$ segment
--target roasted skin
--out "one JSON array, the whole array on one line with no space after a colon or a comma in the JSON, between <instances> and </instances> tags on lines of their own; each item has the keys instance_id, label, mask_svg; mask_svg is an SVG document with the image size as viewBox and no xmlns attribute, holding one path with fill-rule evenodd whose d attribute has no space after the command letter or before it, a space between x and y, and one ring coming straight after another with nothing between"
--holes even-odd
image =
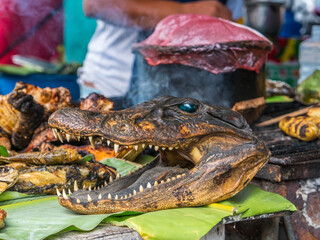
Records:
<instances>
[{"instance_id":1,"label":"roasted skin","mask_svg":"<svg viewBox=\"0 0 320 240\"><path fill-rule=\"evenodd\" d=\"M320 105L318 104L314 106L308 110L307 115L311 117L313 117L320 118Z\"/></svg>"},{"instance_id":2,"label":"roasted skin","mask_svg":"<svg viewBox=\"0 0 320 240\"><path fill-rule=\"evenodd\" d=\"M4 228L5 226L5 221L4 221L7 215L8 214L4 211L6 210L0 209L0 229Z\"/></svg>"},{"instance_id":3,"label":"roasted skin","mask_svg":"<svg viewBox=\"0 0 320 240\"><path fill-rule=\"evenodd\" d=\"M300 116L296 117L286 117L280 120L279 124L279 128L288 135L299 139L303 141L311 141L317 139L319 136L319 130L318 126L320 123L319 118L304 116Z\"/></svg>"},{"instance_id":4,"label":"roasted skin","mask_svg":"<svg viewBox=\"0 0 320 240\"><path fill-rule=\"evenodd\" d=\"M130 146L137 149L144 148L149 145L160 151L160 156L156 157L154 161L133 173L116 180L102 189L89 191L77 190L69 194L63 194L58 197L61 205L73 211L84 214L98 214L123 211L133 211L146 212L172 208L204 205L223 200L235 195L247 185L257 172L268 160L270 153L265 144L257 139L242 116L234 111L218 107L211 106L191 98L161 97L121 111L111 111L104 114L76 109L61 109L52 114L49 119L49 125L58 132L62 131L73 137L92 137L91 141L103 137L103 141L110 141L117 153L119 146Z\"/></svg>"},{"instance_id":5,"label":"roasted skin","mask_svg":"<svg viewBox=\"0 0 320 240\"><path fill-rule=\"evenodd\" d=\"M0 166L0 193L10 188L10 190L31 194L55 194L57 189L61 191L64 189L81 187L86 189L99 188L116 178L118 174L115 169L92 160L87 162L83 159L81 154L77 150L69 148L58 148L52 151L44 152L16 153L9 152L11 154L7 157L0 156L0 161L8 164Z\"/></svg>"},{"instance_id":6,"label":"roasted skin","mask_svg":"<svg viewBox=\"0 0 320 240\"><path fill-rule=\"evenodd\" d=\"M16 149L21 150L27 146L35 130L41 123L46 121L51 113L60 108L70 106L71 104L71 96L68 90L64 88L41 88L33 85L17 82L13 91L7 95L0 95L0 137L9 139L11 144L6 144L7 148L12 146Z\"/></svg>"},{"instance_id":7,"label":"roasted skin","mask_svg":"<svg viewBox=\"0 0 320 240\"><path fill-rule=\"evenodd\" d=\"M15 168L8 166L0 166L0 194L12 186L17 182L19 174L18 170L15 169Z\"/></svg>"},{"instance_id":8,"label":"roasted skin","mask_svg":"<svg viewBox=\"0 0 320 240\"><path fill-rule=\"evenodd\" d=\"M35 130L33 135L27 147L22 150L23 152L42 151L49 151L55 148L60 142L57 136L55 136L51 128L48 127L47 121L45 121ZM103 112L111 110L113 106L112 102L103 96L95 93L91 93L87 98L81 98L79 108L83 110L88 110L96 112ZM89 141L81 141L81 143L78 142L78 139L71 139L76 141L77 146L81 145L90 144ZM74 142L69 144L76 143ZM1 137L0 142L1 144ZM2 141L5 143L7 142Z\"/></svg>"},{"instance_id":9,"label":"roasted skin","mask_svg":"<svg viewBox=\"0 0 320 240\"><path fill-rule=\"evenodd\" d=\"M53 165L66 164L70 164L74 163L78 161L82 158L82 155L78 153L79 152L74 149L68 148L64 149L58 149L50 151L44 152L39 152L23 153L13 154L7 157L0 156L0 162L9 163L18 162L25 163L29 165Z\"/></svg>"},{"instance_id":10,"label":"roasted skin","mask_svg":"<svg viewBox=\"0 0 320 240\"><path fill-rule=\"evenodd\" d=\"M72 188L73 189L78 187L88 189L95 188L103 186L116 177L116 171L110 167L97 163L89 162L85 164L59 165L47 166L49 165L35 166L28 166L23 163L19 163L9 164L8 166L15 169L20 173L16 183L9 190L30 194L56 194L57 189L61 191L64 189Z\"/></svg>"},{"instance_id":11,"label":"roasted skin","mask_svg":"<svg viewBox=\"0 0 320 240\"><path fill-rule=\"evenodd\" d=\"M90 93L86 98L82 98L80 102L80 106L79 108L83 110L88 110L96 112L105 112L113 109L113 102L112 102L102 95L95 93Z\"/></svg>"}]
</instances>

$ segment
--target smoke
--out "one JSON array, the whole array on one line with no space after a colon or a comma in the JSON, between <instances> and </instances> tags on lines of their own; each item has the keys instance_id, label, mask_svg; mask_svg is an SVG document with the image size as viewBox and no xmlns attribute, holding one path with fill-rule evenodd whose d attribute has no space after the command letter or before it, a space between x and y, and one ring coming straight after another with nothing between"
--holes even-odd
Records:
<instances>
[{"instance_id":1,"label":"smoke","mask_svg":"<svg viewBox=\"0 0 320 240\"><path fill-rule=\"evenodd\" d=\"M139 22L143 22L144 18L143 16L139 16L138 20L136 19L133 20L128 12L124 12L126 11L128 2L126 1L117 1L111 4L112 3L104 3L101 1L87 1L84 6L84 11L86 15L86 16L103 20L104 21L108 22L113 25L123 27L127 27L136 29L140 30L143 29L139 26Z\"/></svg>"}]
</instances>

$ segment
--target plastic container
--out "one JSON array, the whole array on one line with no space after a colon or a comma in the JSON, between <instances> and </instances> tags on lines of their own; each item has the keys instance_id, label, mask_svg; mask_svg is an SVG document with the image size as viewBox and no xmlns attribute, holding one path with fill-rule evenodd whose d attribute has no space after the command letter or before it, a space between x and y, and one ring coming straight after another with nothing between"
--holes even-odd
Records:
<instances>
[{"instance_id":1,"label":"plastic container","mask_svg":"<svg viewBox=\"0 0 320 240\"><path fill-rule=\"evenodd\" d=\"M16 75L10 74L0 74L0 95L5 95L9 93L15 88L16 82L21 81L25 83L32 84L38 86L42 88L48 87L52 88L59 87L63 87L67 88L70 92L73 101L79 100L80 96L80 92L79 87L76 80L78 76L72 74L68 75L48 74L32 74L25 76Z\"/></svg>"},{"instance_id":2,"label":"plastic container","mask_svg":"<svg viewBox=\"0 0 320 240\"><path fill-rule=\"evenodd\" d=\"M299 51L299 62L300 66L299 73L300 77L299 78L298 83L300 83L314 72L314 70L319 69L320 71L320 25L313 25L312 28L312 34L310 38L304 41L300 44Z\"/></svg>"}]
</instances>

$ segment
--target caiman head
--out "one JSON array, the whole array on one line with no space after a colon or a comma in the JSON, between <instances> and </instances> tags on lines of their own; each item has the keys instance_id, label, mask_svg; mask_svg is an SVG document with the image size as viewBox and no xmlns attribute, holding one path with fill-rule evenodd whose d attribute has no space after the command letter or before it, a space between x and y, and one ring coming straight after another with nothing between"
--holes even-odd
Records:
<instances>
[{"instance_id":1,"label":"caiman head","mask_svg":"<svg viewBox=\"0 0 320 240\"><path fill-rule=\"evenodd\" d=\"M191 98L179 98L166 96L137 105L128 109L101 114L77 109L61 109L52 114L49 120L49 124L52 128L59 129L71 136L89 137L91 139L101 138L108 143L112 142L116 152L120 146L133 146L138 149L150 146L161 153L153 162L130 174L115 180L99 190L77 190L68 196L64 194L58 197L61 205L74 211L85 214L98 214L123 211L136 211L145 212L172 208L204 205L223 200L235 195L247 185L257 172L267 161L270 154L264 143L257 139L243 117L238 113L228 109L212 106Z\"/></svg>"}]
</instances>

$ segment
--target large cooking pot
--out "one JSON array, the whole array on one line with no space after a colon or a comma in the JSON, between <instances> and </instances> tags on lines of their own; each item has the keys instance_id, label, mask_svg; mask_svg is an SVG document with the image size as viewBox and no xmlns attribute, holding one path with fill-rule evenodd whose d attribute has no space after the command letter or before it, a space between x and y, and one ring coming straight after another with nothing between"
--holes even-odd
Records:
<instances>
[{"instance_id":1,"label":"large cooking pot","mask_svg":"<svg viewBox=\"0 0 320 240\"><path fill-rule=\"evenodd\" d=\"M130 89L126 97L126 107L140 103L154 98L159 96L168 95L180 97L191 97L219 106L231 108L236 102L249 99L265 96L265 72L263 66L259 73L252 71L242 69L238 69L234 71L225 73L214 74L208 71L199 68L178 64L162 64L155 66L149 65L142 55L137 51L135 51L136 59L134 68L135 68L134 74L132 78Z\"/></svg>"}]
</instances>

